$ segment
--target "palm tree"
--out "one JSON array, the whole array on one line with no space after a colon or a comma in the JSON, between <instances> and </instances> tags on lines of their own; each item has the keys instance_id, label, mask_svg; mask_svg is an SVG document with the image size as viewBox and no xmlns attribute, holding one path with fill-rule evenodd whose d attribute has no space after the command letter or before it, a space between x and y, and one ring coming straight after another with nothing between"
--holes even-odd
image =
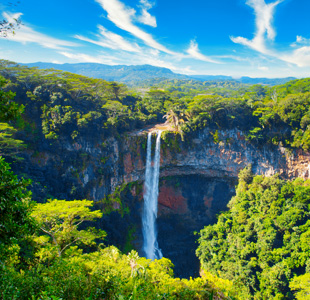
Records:
<instances>
[{"instance_id":1,"label":"palm tree","mask_svg":"<svg viewBox=\"0 0 310 300\"><path fill-rule=\"evenodd\" d=\"M167 114L162 117L165 118L166 118L168 123L180 134L183 141L183 132L180 126L180 124L184 124L189 118L189 117L188 113L184 112L181 112L177 113L171 109L167 112Z\"/></svg>"}]
</instances>

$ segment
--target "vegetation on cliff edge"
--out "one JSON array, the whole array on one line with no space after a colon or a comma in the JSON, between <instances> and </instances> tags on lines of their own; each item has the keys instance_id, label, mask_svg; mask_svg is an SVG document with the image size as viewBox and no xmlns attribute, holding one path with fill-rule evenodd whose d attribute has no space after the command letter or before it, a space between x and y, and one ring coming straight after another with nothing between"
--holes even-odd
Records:
<instances>
[{"instance_id":1,"label":"vegetation on cliff edge","mask_svg":"<svg viewBox=\"0 0 310 300\"><path fill-rule=\"evenodd\" d=\"M309 242L310 230L310 181L299 179L292 181L285 181L275 177L253 176L249 167L239 174L239 182L236 193L229 203L229 211L221 214L216 224L205 227L200 233L199 244L197 254L200 259L203 269L215 275L232 281L238 293L239 299L296 299L309 299L299 296L305 293L308 288L305 283L310 273L310 246ZM304 293L294 294L295 289L302 289Z\"/></svg>"}]
</instances>

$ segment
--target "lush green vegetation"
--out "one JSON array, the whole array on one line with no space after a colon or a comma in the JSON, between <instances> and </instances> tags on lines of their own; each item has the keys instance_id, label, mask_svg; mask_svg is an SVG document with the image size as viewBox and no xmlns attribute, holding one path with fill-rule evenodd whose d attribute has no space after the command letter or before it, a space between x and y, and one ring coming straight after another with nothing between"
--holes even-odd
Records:
<instances>
[{"instance_id":1,"label":"lush green vegetation","mask_svg":"<svg viewBox=\"0 0 310 300\"><path fill-rule=\"evenodd\" d=\"M248 168L241 173L236 195L230 202L230 211L219 216L218 223L202 230L197 252L203 267L202 278L182 280L173 277L172 264L166 259L152 261L139 257L135 250L125 255L113 246L104 247L105 232L93 228L93 222L103 214L93 209L91 201L83 200L76 201L52 200L35 206L27 189L29 181L19 179L10 171L7 163L0 157L0 297L4 299L206 299L232 297L243 299L305 299L309 296L310 256L309 236L310 232L310 182L297 179L291 182L272 177L253 176ZM89 133L102 135L104 141L108 136L125 137L124 133L157 123L167 121L183 140L196 131L207 127L211 129L216 144L220 142L219 130L235 128L246 132L249 141L258 145L273 144L310 151L310 79L295 80L279 86L242 85L235 82L204 82L181 80L159 81L158 85L138 89L141 94L129 90L125 85L54 70L42 70L20 66L14 63L2 60L0 64L0 124L0 155L14 155L24 147L23 140L33 146L39 139L53 143L66 139L72 142ZM121 213L126 214L129 208L123 207L120 199L124 187L119 187L114 193L103 199L101 205L106 212L111 212L119 204ZM178 135L163 133L163 152L168 146L178 153L181 140ZM83 155L87 157L88 153L81 153L79 164L84 164ZM100 161L104 165L107 159L104 155ZM130 234L126 248L130 248Z\"/></svg>"},{"instance_id":2,"label":"lush green vegetation","mask_svg":"<svg viewBox=\"0 0 310 300\"><path fill-rule=\"evenodd\" d=\"M0 155L13 155L17 153L20 148L21 150L24 146L24 143L22 141L15 138L13 136L16 130L9 122L13 120L19 118L20 120L22 114L24 110L24 106L16 104L13 100L15 95L12 91L5 92L3 89L5 82L4 78L0 77Z\"/></svg>"},{"instance_id":3,"label":"lush green vegetation","mask_svg":"<svg viewBox=\"0 0 310 300\"><path fill-rule=\"evenodd\" d=\"M140 257L137 252L132 251L126 255L113 246L105 247L103 243L105 232L91 227L91 223L102 216L102 211L92 209L93 201L83 200L67 201L54 199L42 204L36 204L31 201L31 193L26 189L31 181L17 178L10 170L9 165L0 155L0 299L127 299L214 299L227 299L226 295L216 285L209 282L205 277L187 280L179 279L173 276L172 263L167 259L151 261ZM12 93L1 90L0 100L3 105L0 119L10 122L19 117L19 113L23 108L14 103ZM112 198L117 197L118 192ZM119 87L112 85L115 89Z\"/></svg>"},{"instance_id":4,"label":"lush green vegetation","mask_svg":"<svg viewBox=\"0 0 310 300\"><path fill-rule=\"evenodd\" d=\"M216 286L209 283L205 277L187 280L174 278L171 262L165 258L153 261L142 258L133 250L126 255L113 246L106 247L101 243L106 233L89 226L91 222L103 215L100 211L91 209L92 201L83 200L77 201L51 200L43 204L30 205L30 193L24 190L27 183L23 179L19 180L10 171L7 163L0 159L1 180L0 197L0 295L0 299L134 299L214 299L228 299Z\"/></svg>"},{"instance_id":5,"label":"lush green vegetation","mask_svg":"<svg viewBox=\"0 0 310 300\"><path fill-rule=\"evenodd\" d=\"M1 60L0 65L0 73L7 81L4 92L11 91L15 93L17 102L26 106L24 116L14 126L20 130L26 130L28 134L38 134L42 132L46 139L56 140L63 136L71 136L72 141L90 130L99 132L105 136L113 135L118 136L124 132L143 128L148 125L166 121L178 132L185 135L205 127L209 127L216 130L237 128L246 132L250 142L260 145L268 143L279 144L285 147L302 148L307 151L310 149L310 113L309 109L310 89L309 79L295 80L279 86L244 85L233 81L208 81L204 82L192 80L160 80L158 84L150 87L137 88L135 92L129 90L125 85L51 69L47 70L41 70L18 65L12 62ZM6 130L6 134L12 134L12 124ZM5 81L1 80L3 86Z\"/></svg>"},{"instance_id":6,"label":"lush green vegetation","mask_svg":"<svg viewBox=\"0 0 310 300\"><path fill-rule=\"evenodd\" d=\"M213 274L232 281L238 292L239 299L296 299L292 290L301 289L301 293L297 294L297 299L309 299L298 295L306 294L309 289L305 283L309 280L310 268L310 246L309 242L310 228L310 181L299 179L292 181L283 181L276 176L272 177L253 176L249 167L240 173L236 196L232 198L229 204L229 211L220 215L217 224L205 227L201 232L197 252L202 264L203 269Z\"/></svg>"},{"instance_id":7,"label":"lush green vegetation","mask_svg":"<svg viewBox=\"0 0 310 300\"><path fill-rule=\"evenodd\" d=\"M68 135L74 139L78 137L81 132L85 131L91 126L104 132L109 133L120 133L125 130L129 130L147 123L149 119L136 105L140 98L128 92L124 85L98 79L94 79L70 73L53 70L41 70L20 66L8 61L1 61L0 72L8 81L5 89L15 92L17 102L26 106L25 110L26 116L31 117L41 118L41 122L37 124L41 129L47 139L58 139L61 134ZM25 121L29 121L26 117Z\"/></svg>"}]
</instances>

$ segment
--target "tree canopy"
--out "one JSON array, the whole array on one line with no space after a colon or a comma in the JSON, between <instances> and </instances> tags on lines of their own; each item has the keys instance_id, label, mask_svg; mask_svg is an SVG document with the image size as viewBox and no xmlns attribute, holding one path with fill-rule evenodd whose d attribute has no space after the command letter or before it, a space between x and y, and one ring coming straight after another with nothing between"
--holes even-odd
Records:
<instances>
[{"instance_id":1,"label":"tree canopy","mask_svg":"<svg viewBox=\"0 0 310 300\"><path fill-rule=\"evenodd\" d=\"M213 130L237 128L245 133L249 141L257 145L274 144L290 148L302 148L307 151L310 149L309 79L294 80L283 85L269 86L242 84L232 81L208 81L204 82L192 80L161 80L151 86L136 87L136 91L130 90L123 84L103 80L51 69L43 70L21 66L13 62L0 60L0 73L8 81L1 90L6 94L5 99L12 101L13 91L16 95L15 101L19 103L15 108L13 103L7 113L12 114L23 111L23 105L27 105L23 119L24 127L29 127L29 116L33 117L36 111L36 127L42 129L42 133L46 139L57 140L65 135L70 136L74 139L93 128L105 135L118 135L133 130L143 128L148 125L165 122L165 116L172 126L185 137L198 130L208 127Z\"/></svg>"},{"instance_id":2,"label":"tree canopy","mask_svg":"<svg viewBox=\"0 0 310 300\"><path fill-rule=\"evenodd\" d=\"M11 245L17 244L22 240L33 233L35 228L35 223L33 219L30 215L33 204L31 201L31 193L27 190L27 186L29 186L30 182L29 180L19 179L10 170L9 164L5 162L3 158L0 155L0 261L2 256L8 249Z\"/></svg>"},{"instance_id":3,"label":"tree canopy","mask_svg":"<svg viewBox=\"0 0 310 300\"><path fill-rule=\"evenodd\" d=\"M46 245L47 241L53 246L52 248L57 251L58 256L61 257L64 251L68 249L69 247L82 244L88 246L95 245L95 239L103 239L106 235L104 231L98 230L92 227L87 227L87 229L80 229L83 222L92 221L98 218L102 217L102 212L98 210L92 212L89 207L93 206L93 201L85 200L75 200L73 201L59 200L53 199L44 204L37 204L33 210L31 215L37 222L43 235L36 239L37 242Z\"/></svg>"},{"instance_id":4,"label":"tree canopy","mask_svg":"<svg viewBox=\"0 0 310 300\"><path fill-rule=\"evenodd\" d=\"M240 173L236 196L229 202L229 211L221 214L218 219L217 224L205 227L200 233L199 244L197 254L200 259L203 269L215 275L232 281L237 289L240 299L295 299L293 289L298 288L297 279L291 280L296 276L310 273L310 247L309 243L310 227L309 217L310 213L310 181L299 179L292 181L285 181L275 177L253 176L249 168ZM305 280L301 276L299 280Z\"/></svg>"}]
</instances>

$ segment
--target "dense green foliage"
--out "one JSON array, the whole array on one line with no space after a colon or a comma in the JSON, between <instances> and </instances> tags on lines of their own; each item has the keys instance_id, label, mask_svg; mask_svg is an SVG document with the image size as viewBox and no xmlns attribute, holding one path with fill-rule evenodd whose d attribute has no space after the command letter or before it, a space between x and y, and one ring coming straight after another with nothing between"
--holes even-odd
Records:
<instances>
[{"instance_id":1,"label":"dense green foliage","mask_svg":"<svg viewBox=\"0 0 310 300\"><path fill-rule=\"evenodd\" d=\"M229 203L229 211L220 215L217 224L205 227L201 232L197 253L204 269L222 277L231 280L239 291L240 299L294 299L293 289L298 286L298 278L290 285L292 278L310 271L310 246L309 242L310 230L310 181L299 179L292 181L283 181L276 176L272 177L253 176L249 167L240 173L236 196Z\"/></svg>"},{"instance_id":2,"label":"dense green foliage","mask_svg":"<svg viewBox=\"0 0 310 300\"><path fill-rule=\"evenodd\" d=\"M163 115L160 110L148 105L142 101L140 97L128 91L126 86L112 82L108 82L104 80L89 78L71 73L52 70L41 70L17 65L14 63L2 60L0 64L0 74L10 81L6 84L6 90L15 92L16 96L15 100L19 103L26 105L25 111L24 124L21 124L21 129L32 122L28 119L32 118L37 124L36 126L40 128L46 139L56 140L62 135L70 136L73 140L79 136L81 132L85 133L90 128L99 130L106 135L117 134L130 130L144 126L149 123L154 122Z\"/></svg>"},{"instance_id":3,"label":"dense green foliage","mask_svg":"<svg viewBox=\"0 0 310 300\"><path fill-rule=\"evenodd\" d=\"M292 77L280 78L256 78L246 77L234 78L230 76L218 75L184 75L175 73L166 68L151 66L153 65L108 65L96 63L78 63L62 64L39 62L34 63L27 63L26 65L30 67L37 67L41 69L55 69L70 72L89 77L99 78L111 81L115 81L125 83L130 86L147 86L147 87L171 81L180 80L189 82L190 81L198 83L199 81L203 82L224 84L229 81L238 84L257 84L274 86L284 84L289 81L297 78Z\"/></svg>"},{"instance_id":4,"label":"dense green foliage","mask_svg":"<svg viewBox=\"0 0 310 300\"><path fill-rule=\"evenodd\" d=\"M27 186L31 183L28 180L20 179L10 171L10 166L6 163L2 157L0 157L0 264L4 256L8 252L10 247L16 246L24 239L33 232L35 227L33 220L30 215L30 210L32 206L31 197L31 193L27 190Z\"/></svg>"},{"instance_id":5,"label":"dense green foliage","mask_svg":"<svg viewBox=\"0 0 310 300\"><path fill-rule=\"evenodd\" d=\"M310 182L297 179L291 182L272 177L253 176L248 168L241 173L236 195L230 202L230 211L219 216L218 223L202 230L197 253L202 263L204 276L193 280L181 280L173 277L172 264L168 259L162 259L154 262L140 257L134 251L126 255L114 247L106 247L101 243L106 233L91 228L93 220L102 216L101 212L91 209L91 202L86 200L80 201L51 200L33 208L26 188L29 182L18 178L9 171L9 166L0 158L1 177L0 196L0 298L8 299L212 299L212 292L220 299L225 297L222 292L245 299L302 299L309 293L310 255L309 239L310 235ZM100 136L102 156L97 158L103 166L111 163L104 151L108 137L124 138L127 132L166 121L181 137L165 132L162 136L164 153L167 147L175 152L180 151L179 143L192 133L206 127L210 127L215 143L221 142L219 130L236 128L245 132L249 141L258 145L273 144L310 150L310 79L295 80L279 86L242 85L233 81L202 82L191 80L159 80L157 85L139 87L136 92L130 91L125 85L51 69L47 70L26 67L2 60L0 64L0 132L0 155L17 153L22 143L17 137L27 142L34 158L40 155L35 145L38 141L51 144L65 140L71 146L82 136L93 135ZM106 212L112 212L116 206L123 216L129 209L121 205L122 186L112 194L103 199L101 205ZM69 169L80 180L78 168L83 169L88 156L87 152L81 153ZM37 232L33 234L36 220Z\"/></svg>"},{"instance_id":6,"label":"dense green foliage","mask_svg":"<svg viewBox=\"0 0 310 300\"><path fill-rule=\"evenodd\" d=\"M192 80L161 80L151 87L147 86L137 88L135 92L129 91L125 85L51 69L47 70L41 70L18 65L12 62L1 60L0 65L0 74L10 81L6 85L6 90L15 92L17 102L26 106L24 119L18 123L19 129L34 133L42 132L46 139L56 140L63 136L69 136L73 140L88 132L96 130L105 136L113 135L117 136L127 131L143 128L147 125L167 121L175 130L183 135L207 127L214 129L228 129L237 128L247 133L250 142L260 145L268 143L281 144L286 147L302 148L306 151L310 149L310 142L309 79L294 80L279 86L244 85L233 81L207 81L203 82ZM36 127L41 130L34 130L34 124L29 120L34 115L39 117L35 118Z\"/></svg>"},{"instance_id":7,"label":"dense green foliage","mask_svg":"<svg viewBox=\"0 0 310 300\"><path fill-rule=\"evenodd\" d=\"M76 200L72 201L58 200L50 200L46 203L37 205L32 212L32 217L38 222L42 235L35 239L38 244L43 245L40 255L41 259L57 256L61 257L64 251L69 247L76 245L95 246L97 239L103 239L106 235L104 231L89 227L85 230L80 229L82 222L92 221L103 216L99 210L91 211L89 207L93 206L93 202L88 200Z\"/></svg>"},{"instance_id":8,"label":"dense green foliage","mask_svg":"<svg viewBox=\"0 0 310 300\"><path fill-rule=\"evenodd\" d=\"M11 155L15 154L24 147L24 143L20 140L17 139L13 136L16 130L13 126L8 123L12 123L12 120L18 119L23 112L25 106L19 105L13 101L15 94L10 91L6 92L3 89L6 83L6 80L0 76L0 155Z\"/></svg>"},{"instance_id":9,"label":"dense green foliage","mask_svg":"<svg viewBox=\"0 0 310 300\"><path fill-rule=\"evenodd\" d=\"M11 266L6 267L4 272L0 273L0 294L2 299L93 299L177 299L213 299L227 299L223 294L214 288L203 278L192 279L188 280L173 278L172 265L168 259L164 259L152 261L139 257L135 251L131 251L128 255L123 255L116 247L110 246L89 254L83 254L75 248L68 252L66 257L56 260L49 265L41 264L36 264L19 272Z\"/></svg>"},{"instance_id":10,"label":"dense green foliage","mask_svg":"<svg viewBox=\"0 0 310 300\"><path fill-rule=\"evenodd\" d=\"M31 253L27 260L21 260L22 251L20 247L10 247L10 251L2 252L0 264L0 299L119 299L214 299L228 299L216 286L209 283L205 277L192 280L181 280L173 277L172 264L169 260L164 258L153 261L139 257L138 252L132 251L126 255L113 246L106 247L102 244L93 244L94 238L103 238L104 233L87 226L85 230L81 226L84 221L91 221L101 216L102 212L90 210L92 202L87 200L75 201L54 200L43 204L39 204L32 210L32 215L38 223L38 233L32 235L32 239L28 241ZM12 237L19 238L22 233L29 236L28 223L20 222L19 233L11 234ZM28 215L31 211L28 207L23 207L23 211ZM92 246L92 248L79 248L80 244ZM1 203L5 202L5 197L1 197ZM14 218L9 213L7 219Z\"/></svg>"}]
</instances>

